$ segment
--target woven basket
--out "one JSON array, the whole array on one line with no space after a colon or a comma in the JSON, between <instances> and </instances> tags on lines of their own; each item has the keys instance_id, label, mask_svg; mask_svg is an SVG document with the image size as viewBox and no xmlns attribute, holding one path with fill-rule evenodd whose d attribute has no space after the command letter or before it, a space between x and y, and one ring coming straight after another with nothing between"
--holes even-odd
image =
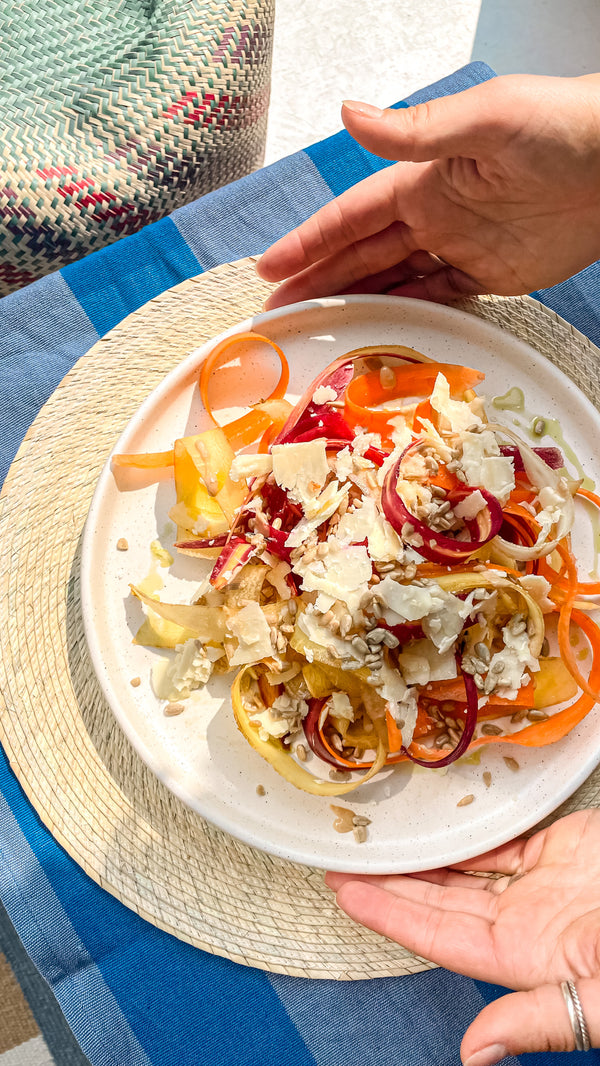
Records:
<instances>
[{"instance_id":1,"label":"woven basket","mask_svg":"<svg viewBox=\"0 0 600 1066\"><path fill-rule=\"evenodd\" d=\"M2 178L0 185L0 296L16 289L162 217L178 207L253 170L263 162L269 94L274 0L21 0L0 0L0 146Z\"/></svg>"}]
</instances>

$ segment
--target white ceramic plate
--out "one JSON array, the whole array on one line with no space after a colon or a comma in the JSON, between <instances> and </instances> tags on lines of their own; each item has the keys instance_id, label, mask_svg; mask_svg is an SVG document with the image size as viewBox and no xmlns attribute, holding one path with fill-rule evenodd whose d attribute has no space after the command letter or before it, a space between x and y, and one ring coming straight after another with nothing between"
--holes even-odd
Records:
<instances>
[{"instance_id":1,"label":"white ceramic plate","mask_svg":"<svg viewBox=\"0 0 600 1066\"><path fill-rule=\"evenodd\" d=\"M471 857L518 835L555 809L582 783L600 760L600 733L597 707L563 742L536 751L503 744L483 750L479 765L461 763L435 771L402 765L339 801L307 795L286 782L248 745L234 724L226 678L218 678L177 717L166 718L149 685L152 662L163 653L132 645L132 638L144 618L141 606L129 593L129 582L139 582L151 569L150 543L157 538L170 549L175 530L167 515L175 497L170 479L134 492L118 492L108 462L97 486L85 529L82 570L82 595L86 634L97 676L115 716L139 754L162 782L194 810L238 839L287 859L326 868L359 872L399 872L436 867ZM439 305L395 298L359 296L308 302L258 316L227 332L253 329L274 339L287 354L291 369L290 398L295 399L321 369L335 357L359 346L389 342L409 345L438 360L470 365L486 372L485 395L490 398L517 386L523 390L529 410L537 415L559 418L565 436L591 478L600 481L600 463L593 453L600 416L570 380L526 344L474 316ZM171 448L174 438L209 428L196 385L199 362L214 342L190 355L143 404L116 445L115 452L157 451ZM229 401L240 405L222 410L224 422L269 390L261 369L247 359L230 379ZM209 564L178 556L161 597L187 603ZM351 835L335 833L330 802L337 802L371 818L368 842L358 845ZM580 561L592 567L591 536L590 547L578 549ZM518 772L507 768L502 755L513 755L521 765ZM121 536L130 543L127 553L115 550ZM476 797L469 806L456 807L466 793ZM512 425L514 414L499 411L498 419ZM492 772L492 785L487 789L482 779L484 769ZM135 689L129 681L139 675L143 682ZM258 784L263 784L266 795L257 795Z\"/></svg>"}]
</instances>

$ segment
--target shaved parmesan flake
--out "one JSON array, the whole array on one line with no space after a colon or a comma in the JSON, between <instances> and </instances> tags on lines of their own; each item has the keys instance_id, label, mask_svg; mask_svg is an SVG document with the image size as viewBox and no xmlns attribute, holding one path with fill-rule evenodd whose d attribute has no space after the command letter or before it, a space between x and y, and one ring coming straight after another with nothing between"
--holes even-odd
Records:
<instances>
[{"instance_id":1,"label":"shaved parmesan flake","mask_svg":"<svg viewBox=\"0 0 600 1066\"><path fill-rule=\"evenodd\" d=\"M450 399L449 383L442 373L438 373L430 399L431 406L447 421L451 432L462 433L474 425L482 425L482 420L471 408L469 402Z\"/></svg>"},{"instance_id":2,"label":"shaved parmesan flake","mask_svg":"<svg viewBox=\"0 0 600 1066\"><path fill-rule=\"evenodd\" d=\"M358 608L359 603L367 588L367 583L372 573L372 564L366 549L363 545L351 545L346 547L330 542L328 555L323 559L314 559L307 564L301 560L295 567L295 571L302 576L302 587L305 592L323 592L345 603L352 615Z\"/></svg>"},{"instance_id":3,"label":"shaved parmesan flake","mask_svg":"<svg viewBox=\"0 0 600 1066\"><path fill-rule=\"evenodd\" d=\"M232 481L237 481L267 474L271 472L273 465L273 461L272 456L268 453L263 453L259 454L246 454L236 455L233 459L229 473L229 476Z\"/></svg>"},{"instance_id":4,"label":"shaved parmesan flake","mask_svg":"<svg viewBox=\"0 0 600 1066\"><path fill-rule=\"evenodd\" d=\"M315 391L312 396L312 402L318 405L322 405L336 400L337 396L337 392L331 386L325 385L320 385Z\"/></svg>"},{"instance_id":5,"label":"shaved parmesan flake","mask_svg":"<svg viewBox=\"0 0 600 1066\"><path fill-rule=\"evenodd\" d=\"M288 491L290 497L303 506L309 504L315 494L320 492L324 486L330 472L324 438L319 438L315 440L293 444L274 445L272 449L273 473L276 483L282 488Z\"/></svg>"},{"instance_id":6,"label":"shaved parmesan flake","mask_svg":"<svg viewBox=\"0 0 600 1066\"><path fill-rule=\"evenodd\" d=\"M238 611L227 621L227 628L238 640L238 647L234 652L229 661L232 666L258 662L273 654L269 625L262 609L257 602L253 601Z\"/></svg>"}]
</instances>

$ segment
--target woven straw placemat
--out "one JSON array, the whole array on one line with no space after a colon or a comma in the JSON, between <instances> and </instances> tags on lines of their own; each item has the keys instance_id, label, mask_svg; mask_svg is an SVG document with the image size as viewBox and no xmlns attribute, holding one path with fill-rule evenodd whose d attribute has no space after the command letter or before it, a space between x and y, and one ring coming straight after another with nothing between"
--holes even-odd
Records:
<instances>
[{"instance_id":1,"label":"woven straw placemat","mask_svg":"<svg viewBox=\"0 0 600 1066\"><path fill-rule=\"evenodd\" d=\"M214 270L168 290L125 319L76 364L35 420L11 468L0 499L0 628L2 636L0 737L18 779L46 827L92 879L151 923L209 952L270 971L314 978L355 979L410 974L433 965L351 921L337 909L320 870L291 864L241 844L188 809L155 779L125 738L103 698L90 663L83 632L79 593L81 534L96 481L114 443L142 400L188 352L230 325L258 311L269 289L256 275L249 259ZM464 308L513 332L561 367L594 403L600 403L599 350L557 316L529 298L467 300ZM600 770L555 815L600 803Z\"/></svg>"}]
</instances>

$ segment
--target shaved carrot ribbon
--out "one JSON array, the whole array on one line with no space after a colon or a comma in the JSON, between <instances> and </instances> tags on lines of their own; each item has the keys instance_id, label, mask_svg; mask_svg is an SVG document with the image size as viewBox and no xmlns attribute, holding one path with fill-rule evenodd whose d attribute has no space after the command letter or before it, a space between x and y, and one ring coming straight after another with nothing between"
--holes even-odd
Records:
<instances>
[{"instance_id":1,"label":"shaved carrot ribbon","mask_svg":"<svg viewBox=\"0 0 600 1066\"><path fill-rule=\"evenodd\" d=\"M120 467L132 467L142 469L155 469L166 468L173 465L174 461L174 455L173 448L172 450L154 453L145 453L135 454L123 453L113 456L112 461L113 466Z\"/></svg>"},{"instance_id":2,"label":"shaved carrot ribbon","mask_svg":"<svg viewBox=\"0 0 600 1066\"><path fill-rule=\"evenodd\" d=\"M289 381L289 368L285 355L279 346L272 340L262 335L250 331L223 338L207 356L202 365L199 377L199 388L204 408L214 425L219 425L213 411L209 397L209 384L211 376L218 367L232 357L231 349L241 344L252 345L255 350L257 345L265 344L273 350L280 360L281 368L279 380L267 400L284 398ZM255 439L260 433L260 428L251 439ZM249 416L241 416L249 420Z\"/></svg>"},{"instance_id":3,"label":"shaved carrot ribbon","mask_svg":"<svg viewBox=\"0 0 600 1066\"><path fill-rule=\"evenodd\" d=\"M572 582L570 578L564 576L566 565L565 560L561 552L561 557L563 561L560 572L555 570L545 558L541 560L542 565L540 570L551 583L563 591L570 592L572 588ZM581 582L577 579L574 592L580 595L592 595L600 593L600 581L594 582ZM579 488L576 494L583 497L592 503L600 510L600 497L590 491Z\"/></svg>"},{"instance_id":4,"label":"shaved carrot ribbon","mask_svg":"<svg viewBox=\"0 0 600 1066\"><path fill-rule=\"evenodd\" d=\"M345 397L345 419L352 426L359 425L370 431L385 432L389 429L389 420L399 414L398 410L372 410L375 406L397 399L430 394L440 371L449 381L451 394L464 393L469 387L482 381L484 377L482 373L467 367L450 364L427 363L384 368L390 372L390 386L386 385L379 370L360 375L347 385Z\"/></svg>"},{"instance_id":5,"label":"shaved carrot ribbon","mask_svg":"<svg viewBox=\"0 0 600 1066\"><path fill-rule=\"evenodd\" d=\"M421 692L421 696L436 702L451 701L465 703L465 690L462 678L458 678L434 682L425 685ZM521 707L531 707L534 696L535 685L533 680L520 689L515 698L506 699L494 695L494 704Z\"/></svg>"},{"instance_id":6,"label":"shaved carrot ribbon","mask_svg":"<svg viewBox=\"0 0 600 1066\"><path fill-rule=\"evenodd\" d=\"M471 742L469 750L492 743L509 743L527 747L539 747L554 743L563 738L585 717L597 701L599 695L593 690L600 687L600 629L596 623L584 613L573 609L571 618L586 635L592 648L593 660L585 692L572 704L543 721L534 723L515 733L493 736L482 736ZM431 749L413 742L410 751L421 757L431 757Z\"/></svg>"}]
</instances>

